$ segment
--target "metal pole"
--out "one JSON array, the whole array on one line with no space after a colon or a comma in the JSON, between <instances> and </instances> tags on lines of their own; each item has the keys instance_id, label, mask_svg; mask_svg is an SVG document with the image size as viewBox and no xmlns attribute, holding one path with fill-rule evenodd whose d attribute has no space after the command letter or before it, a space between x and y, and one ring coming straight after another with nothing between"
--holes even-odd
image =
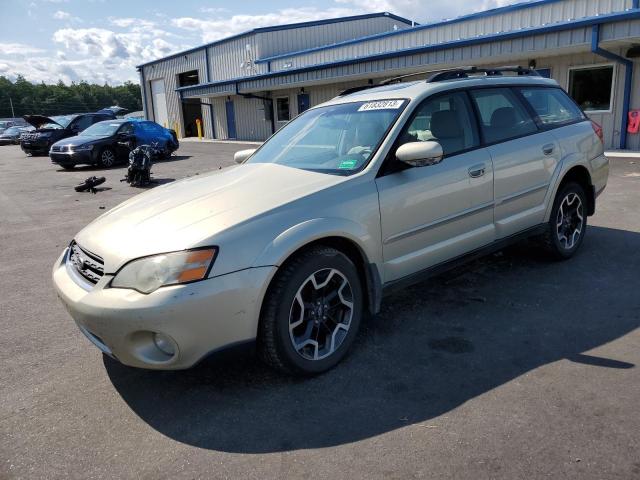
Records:
<instances>
[{"instance_id":1,"label":"metal pole","mask_svg":"<svg viewBox=\"0 0 640 480\"><path fill-rule=\"evenodd\" d=\"M12 99L13 98L9 97L11 109L12 111L12 117L15 118L15 114L13 105L12 100Z\"/></svg>"}]
</instances>

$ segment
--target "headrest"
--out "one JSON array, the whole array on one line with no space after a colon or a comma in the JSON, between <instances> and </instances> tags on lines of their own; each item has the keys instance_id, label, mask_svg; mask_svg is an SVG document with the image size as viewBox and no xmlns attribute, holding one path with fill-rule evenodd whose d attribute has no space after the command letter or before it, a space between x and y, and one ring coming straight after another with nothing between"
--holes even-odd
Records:
<instances>
[{"instance_id":1,"label":"headrest","mask_svg":"<svg viewBox=\"0 0 640 480\"><path fill-rule=\"evenodd\" d=\"M512 128L517 123L515 109L512 107L501 107L494 111L491 117L490 123L491 127L498 128Z\"/></svg>"},{"instance_id":2,"label":"headrest","mask_svg":"<svg viewBox=\"0 0 640 480\"><path fill-rule=\"evenodd\" d=\"M463 132L455 112L448 110L443 110L432 113L430 127L431 132L436 139L449 138L456 138L462 136Z\"/></svg>"}]
</instances>

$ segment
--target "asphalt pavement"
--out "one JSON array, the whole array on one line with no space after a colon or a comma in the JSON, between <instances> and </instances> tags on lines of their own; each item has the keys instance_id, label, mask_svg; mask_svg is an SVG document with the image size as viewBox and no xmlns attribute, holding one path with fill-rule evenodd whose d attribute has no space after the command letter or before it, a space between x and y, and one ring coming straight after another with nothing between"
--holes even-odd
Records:
<instances>
[{"instance_id":1,"label":"asphalt pavement","mask_svg":"<svg viewBox=\"0 0 640 480\"><path fill-rule=\"evenodd\" d=\"M0 148L0 479L115 478L249 478L406 479L410 478L503 479L527 478L630 479L640 477L640 160L614 159L609 185L599 200L580 253L569 262L550 262L531 241L523 243L385 298L382 312L366 323L351 355L333 371L316 378L304 380L283 377L260 364L249 352L235 352L210 358L189 371L157 372L127 368L101 355L82 335L55 296L51 281L51 266L76 232L91 220L139 191L119 181L124 175L124 166L107 171L84 167L67 173L51 164L47 157L26 157L15 145ZM160 184L230 165L234 151L251 147L237 144L184 142L176 157L153 166L154 177ZM97 193L76 193L72 186L91 175L108 177Z\"/></svg>"}]
</instances>

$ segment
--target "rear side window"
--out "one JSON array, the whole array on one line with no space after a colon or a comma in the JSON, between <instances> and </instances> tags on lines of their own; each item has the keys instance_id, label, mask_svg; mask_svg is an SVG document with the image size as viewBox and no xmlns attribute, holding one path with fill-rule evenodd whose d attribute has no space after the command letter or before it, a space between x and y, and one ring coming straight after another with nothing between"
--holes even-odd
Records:
<instances>
[{"instance_id":1,"label":"rear side window","mask_svg":"<svg viewBox=\"0 0 640 480\"><path fill-rule=\"evenodd\" d=\"M482 132L486 143L494 143L537 132L537 127L534 121L512 91L505 88L472 90L471 94L477 106L480 116Z\"/></svg>"},{"instance_id":2,"label":"rear side window","mask_svg":"<svg viewBox=\"0 0 640 480\"><path fill-rule=\"evenodd\" d=\"M539 117L541 123L546 126L555 126L582 120L584 117L582 113L575 103L561 89L553 88L522 88L520 90L527 103L529 104Z\"/></svg>"}]
</instances>

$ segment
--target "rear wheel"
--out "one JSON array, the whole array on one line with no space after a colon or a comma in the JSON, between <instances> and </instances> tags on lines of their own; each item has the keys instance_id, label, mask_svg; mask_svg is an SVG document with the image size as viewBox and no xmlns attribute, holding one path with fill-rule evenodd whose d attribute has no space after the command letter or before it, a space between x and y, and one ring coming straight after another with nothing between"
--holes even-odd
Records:
<instances>
[{"instance_id":1,"label":"rear wheel","mask_svg":"<svg viewBox=\"0 0 640 480\"><path fill-rule=\"evenodd\" d=\"M546 249L557 259L567 259L573 256L579 248L584 238L587 227L587 205L586 196L582 187L573 181L563 186L556 196L547 229L543 239Z\"/></svg>"},{"instance_id":2,"label":"rear wheel","mask_svg":"<svg viewBox=\"0 0 640 480\"><path fill-rule=\"evenodd\" d=\"M277 275L267 294L260 322L259 349L261 356L269 365L284 372L302 375L310 375L323 372L335 366L347 353L356 336L363 313L363 294L360 280L356 267L346 255L330 247L318 246L303 252L287 263Z\"/></svg>"},{"instance_id":3,"label":"rear wheel","mask_svg":"<svg viewBox=\"0 0 640 480\"><path fill-rule=\"evenodd\" d=\"M116 158L115 153L112 149L107 147L102 150L99 157L100 165L105 168L110 168L116 164Z\"/></svg>"}]
</instances>

